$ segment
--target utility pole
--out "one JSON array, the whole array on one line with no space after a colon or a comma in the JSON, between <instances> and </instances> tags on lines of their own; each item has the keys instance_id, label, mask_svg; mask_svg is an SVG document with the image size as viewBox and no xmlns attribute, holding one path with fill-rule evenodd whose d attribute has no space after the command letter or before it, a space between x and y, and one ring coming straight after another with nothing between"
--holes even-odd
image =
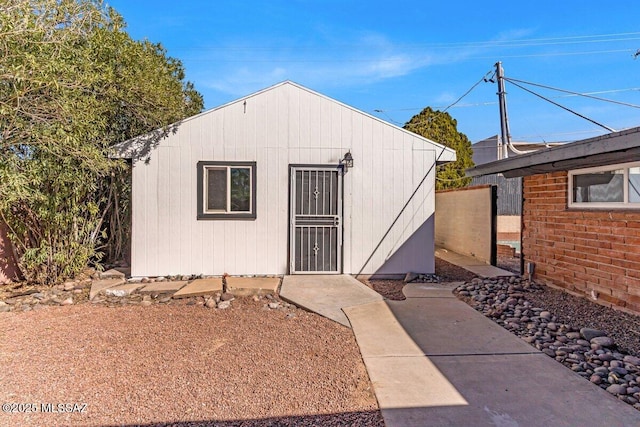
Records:
<instances>
[{"instance_id":1,"label":"utility pole","mask_svg":"<svg viewBox=\"0 0 640 427\"><path fill-rule=\"evenodd\" d=\"M511 144L510 137L511 139L509 128L507 112L506 97L506 93L503 74L502 63L500 62L495 63L496 69L496 75L498 87L499 107L500 114L501 134L500 140L498 144L499 149L498 156L499 159L508 158L508 148Z\"/></svg>"}]
</instances>

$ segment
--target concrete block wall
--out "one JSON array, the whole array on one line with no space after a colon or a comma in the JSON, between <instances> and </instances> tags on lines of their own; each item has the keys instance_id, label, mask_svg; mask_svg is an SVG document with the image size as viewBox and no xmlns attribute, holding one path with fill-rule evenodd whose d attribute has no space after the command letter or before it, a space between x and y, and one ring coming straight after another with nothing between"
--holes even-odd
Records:
<instances>
[{"instance_id":1,"label":"concrete block wall","mask_svg":"<svg viewBox=\"0 0 640 427\"><path fill-rule=\"evenodd\" d=\"M521 219L520 215L497 215L497 241L520 241Z\"/></svg>"},{"instance_id":2,"label":"concrete block wall","mask_svg":"<svg viewBox=\"0 0 640 427\"><path fill-rule=\"evenodd\" d=\"M640 211L624 209L568 209L568 172L555 172L524 177L523 242L523 255L526 263L531 262L535 263L534 279L565 289L572 293L584 296L604 305L640 314Z\"/></svg>"},{"instance_id":3,"label":"concrete block wall","mask_svg":"<svg viewBox=\"0 0 640 427\"><path fill-rule=\"evenodd\" d=\"M488 264L495 264L495 228L496 222L495 187L490 185L471 187L452 190L438 191L435 198L435 241L437 245L461 254L473 257Z\"/></svg>"}]
</instances>

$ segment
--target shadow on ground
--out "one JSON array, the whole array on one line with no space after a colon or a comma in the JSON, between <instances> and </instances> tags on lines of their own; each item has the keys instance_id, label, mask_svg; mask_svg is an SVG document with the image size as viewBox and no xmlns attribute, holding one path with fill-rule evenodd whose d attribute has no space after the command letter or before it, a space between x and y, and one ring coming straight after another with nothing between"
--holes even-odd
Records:
<instances>
[{"instance_id":1,"label":"shadow on ground","mask_svg":"<svg viewBox=\"0 0 640 427\"><path fill-rule=\"evenodd\" d=\"M380 411L362 411L360 412L351 412L331 414L308 415L277 417L272 417L256 419L230 420L201 420L170 422L158 422L154 423L121 425L122 424L105 425L102 427L159 427L243 427L266 426L363 426L383 427L384 423Z\"/></svg>"}]
</instances>

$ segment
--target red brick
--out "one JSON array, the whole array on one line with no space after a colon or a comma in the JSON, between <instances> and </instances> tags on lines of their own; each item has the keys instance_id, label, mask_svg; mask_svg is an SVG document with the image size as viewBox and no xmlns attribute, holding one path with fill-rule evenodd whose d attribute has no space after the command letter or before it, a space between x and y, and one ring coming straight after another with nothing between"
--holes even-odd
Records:
<instances>
[{"instance_id":1,"label":"red brick","mask_svg":"<svg viewBox=\"0 0 640 427\"><path fill-rule=\"evenodd\" d=\"M601 271L610 273L613 275L615 275L623 277L625 276L627 270L621 267L612 265L605 264L601 264L596 267L596 268Z\"/></svg>"},{"instance_id":2,"label":"red brick","mask_svg":"<svg viewBox=\"0 0 640 427\"><path fill-rule=\"evenodd\" d=\"M621 245L619 250L623 250L625 254L633 253L640 254L640 245L636 246L637 245Z\"/></svg>"},{"instance_id":3,"label":"red brick","mask_svg":"<svg viewBox=\"0 0 640 427\"><path fill-rule=\"evenodd\" d=\"M613 259L623 259L625 256L625 252L616 251L602 248L598 248L597 250L597 254L600 255L609 257Z\"/></svg>"},{"instance_id":4,"label":"red brick","mask_svg":"<svg viewBox=\"0 0 640 427\"><path fill-rule=\"evenodd\" d=\"M628 302L635 305L640 305L640 296L634 295L629 295L627 299Z\"/></svg>"},{"instance_id":5,"label":"red brick","mask_svg":"<svg viewBox=\"0 0 640 427\"><path fill-rule=\"evenodd\" d=\"M627 277L631 277L635 279L640 279L640 271L627 269L626 271L626 275Z\"/></svg>"},{"instance_id":6,"label":"red brick","mask_svg":"<svg viewBox=\"0 0 640 427\"><path fill-rule=\"evenodd\" d=\"M620 266L626 269L631 270L640 271L640 262L624 259L613 259L611 264L615 265Z\"/></svg>"},{"instance_id":7,"label":"red brick","mask_svg":"<svg viewBox=\"0 0 640 427\"><path fill-rule=\"evenodd\" d=\"M628 294L634 296L640 296L640 286L633 284L635 285L629 285L627 291Z\"/></svg>"},{"instance_id":8,"label":"red brick","mask_svg":"<svg viewBox=\"0 0 640 427\"><path fill-rule=\"evenodd\" d=\"M629 235L625 235L624 238L624 242L625 244L634 245L640 246L640 236L638 236L632 235L634 236Z\"/></svg>"},{"instance_id":9,"label":"red brick","mask_svg":"<svg viewBox=\"0 0 640 427\"><path fill-rule=\"evenodd\" d=\"M599 269L587 268L586 271L587 274L593 277L602 278L610 280L612 280L613 276L610 272L607 272Z\"/></svg>"},{"instance_id":10,"label":"red brick","mask_svg":"<svg viewBox=\"0 0 640 427\"><path fill-rule=\"evenodd\" d=\"M625 301L618 298L616 298L610 295L603 294L601 293L598 298L608 302L609 302L615 305L617 305L623 307L627 304Z\"/></svg>"},{"instance_id":11,"label":"red brick","mask_svg":"<svg viewBox=\"0 0 640 427\"><path fill-rule=\"evenodd\" d=\"M630 303L627 299L626 309L637 314L640 314L640 303L634 304L636 303Z\"/></svg>"},{"instance_id":12,"label":"red brick","mask_svg":"<svg viewBox=\"0 0 640 427\"><path fill-rule=\"evenodd\" d=\"M624 276L619 276L619 281L627 286L628 290L630 288L638 287L636 288L640 289L640 280L639 278L635 278L628 275L622 275Z\"/></svg>"}]
</instances>

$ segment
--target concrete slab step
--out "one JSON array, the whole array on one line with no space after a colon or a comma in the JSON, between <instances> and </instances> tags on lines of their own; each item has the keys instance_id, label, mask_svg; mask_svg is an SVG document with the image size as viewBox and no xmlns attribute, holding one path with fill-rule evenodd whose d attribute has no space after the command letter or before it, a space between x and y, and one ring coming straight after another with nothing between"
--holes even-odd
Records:
<instances>
[{"instance_id":1,"label":"concrete slab step","mask_svg":"<svg viewBox=\"0 0 640 427\"><path fill-rule=\"evenodd\" d=\"M281 281L280 277L232 277L230 276L226 278L227 284L227 290L237 296L249 296L259 294L272 293L276 292Z\"/></svg>"},{"instance_id":2,"label":"concrete slab step","mask_svg":"<svg viewBox=\"0 0 640 427\"><path fill-rule=\"evenodd\" d=\"M183 288L188 282L186 281L171 281L167 282L156 282L147 284L142 288L138 291L142 294L173 294Z\"/></svg>"},{"instance_id":3,"label":"concrete slab step","mask_svg":"<svg viewBox=\"0 0 640 427\"><path fill-rule=\"evenodd\" d=\"M187 284L175 293L173 294L173 298L179 299L180 298L184 298L208 295L213 295L218 292L222 292L222 279L218 277L219 278L213 278L197 279Z\"/></svg>"},{"instance_id":4,"label":"concrete slab step","mask_svg":"<svg viewBox=\"0 0 640 427\"><path fill-rule=\"evenodd\" d=\"M139 289L146 285L142 283L126 283L124 284L109 288L104 290L105 295L111 296L122 297L130 295L134 293Z\"/></svg>"},{"instance_id":5,"label":"concrete slab step","mask_svg":"<svg viewBox=\"0 0 640 427\"><path fill-rule=\"evenodd\" d=\"M124 284L125 282L124 278L112 278L110 279L106 279L96 280L92 282L89 297L90 300L93 300L98 294L107 289L120 285Z\"/></svg>"},{"instance_id":6,"label":"concrete slab step","mask_svg":"<svg viewBox=\"0 0 640 427\"><path fill-rule=\"evenodd\" d=\"M456 298L451 291L464 282L449 282L447 283L410 283L404 286L402 291L406 298Z\"/></svg>"}]
</instances>

